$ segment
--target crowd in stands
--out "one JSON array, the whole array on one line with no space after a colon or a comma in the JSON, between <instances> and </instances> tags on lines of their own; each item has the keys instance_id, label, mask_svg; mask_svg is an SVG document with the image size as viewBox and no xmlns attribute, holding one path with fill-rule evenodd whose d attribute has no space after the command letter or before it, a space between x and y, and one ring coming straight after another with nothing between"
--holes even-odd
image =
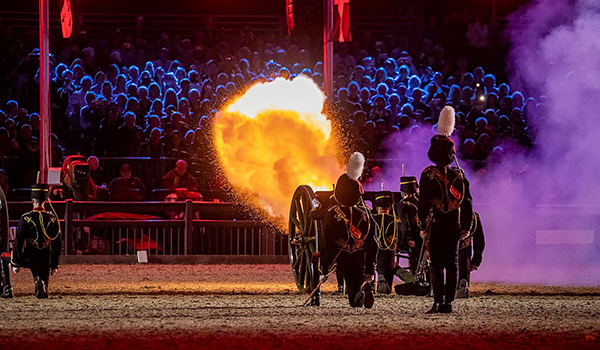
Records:
<instances>
[{"instance_id":1,"label":"crowd in stands","mask_svg":"<svg viewBox=\"0 0 600 350\"><path fill-rule=\"evenodd\" d=\"M161 34L155 42L148 42L142 37L130 36L117 30L109 35L95 37L80 35L70 40L54 42L51 64L52 138L53 166L60 166L65 155L81 154L87 157L92 177L98 186L105 184L113 192L135 188L141 198L147 198L147 190L162 188L174 191L181 186L196 191L211 182L209 133L214 113L231 98L240 94L251 85L280 77L291 79L301 74L309 76L319 85L323 85L323 65L308 38L277 37L273 32L259 37L248 28L236 33L217 31L208 36L199 31L192 39ZM396 133L411 132L433 127L441 109L448 104L457 110L457 152L477 170L500 158L531 149L535 134L530 120L543 113L543 97L537 100L512 89L483 68L485 62L475 62L472 53L484 48L481 39L488 29L478 22L477 27L470 27L464 40L469 49L457 54L447 54L444 47L433 39L412 40L406 35L387 35L383 41L372 39L336 44L334 62L334 95L331 101L333 122L344 131L351 143L369 158L379 158L385 155L385 139ZM7 49L0 53L0 61L5 78L0 98L7 101L0 106L0 157L36 158L39 150L38 52L31 40L4 27L2 33ZM101 173L98 160L103 157L166 157L183 160L157 184L146 184L131 175L131 167L123 163L119 175ZM0 186L6 186L6 181L25 176L0 172ZM187 171L188 162L201 168L191 176Z\"/></svg>"}]
</instances>

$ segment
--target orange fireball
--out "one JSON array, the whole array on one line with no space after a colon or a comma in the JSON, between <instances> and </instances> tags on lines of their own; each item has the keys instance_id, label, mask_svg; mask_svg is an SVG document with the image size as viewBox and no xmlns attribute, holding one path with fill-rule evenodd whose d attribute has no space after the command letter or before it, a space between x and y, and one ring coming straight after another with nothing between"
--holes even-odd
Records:
<instances>
[{"instance_id":1,"label":"orange fireball","mask_svg":"<svg viewBox=\"0 0 600 350\"><path fill-rule=\"evenodd\" d=\"M330 189L337 178L343 171L336 160L337 144L331 137L331 123L322 112L325 96L315 83L308 77L300 76L291 81L279 77L272 82L252 86L246 93L217 114L214 125L215 146L221 166L230 183L237 188L253 192L258 196L260 205L275 217L287 217L291 198L297 186L305 184L315 189Z\"/></svg>"}]
</instances>

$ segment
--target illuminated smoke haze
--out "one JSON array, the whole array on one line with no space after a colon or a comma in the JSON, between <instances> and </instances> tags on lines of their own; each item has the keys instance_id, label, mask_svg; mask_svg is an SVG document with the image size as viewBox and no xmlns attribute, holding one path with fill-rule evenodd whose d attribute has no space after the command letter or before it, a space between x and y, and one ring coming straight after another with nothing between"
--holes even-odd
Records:
<instances>
[{"instance_id":1,"label":"illuminated smoke haze","mask_svg":"<svg viewBox=\"0 0 600 350\"><path fill-rule=\"evenodd\" d=\"M519 90L539 101L546 99L526 121L535 135L535 150L526 157L520 154L505 154L502 163L489 166L488 171L475 173L467 171L476 209L481 215L486 236L486 248L481 269L472 275L473 281L492 281L522 283L596 285L600 283L600 152L600 1L537 0L530 3L510 16L506 33L511 39L511 49L507 64L509 69L511 91ZM388 189L398 191L401 162L407 163L407 174L419 177L422 168L430 163L426 155L432 133L424 128L420 134L427 142L416 141L407 131L393 135L391 152L385 157L399 159L393 168L387 169L384 178Z\"/></svg>"}]
</instances>

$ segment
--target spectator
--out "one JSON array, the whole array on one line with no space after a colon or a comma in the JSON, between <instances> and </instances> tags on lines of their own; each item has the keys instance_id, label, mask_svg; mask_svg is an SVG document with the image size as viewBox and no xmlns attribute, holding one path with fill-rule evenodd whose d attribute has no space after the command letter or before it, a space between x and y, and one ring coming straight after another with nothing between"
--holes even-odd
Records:
<instances>
[{"instance_id":1,"label":"spectator","mask_svg":"<svg viewBox=\"0 0 600 350\"><path fill-rule=\"evenodd\" d=\"M132 170L130 164L122 164L120 171L120 177L114 179L109 183L110 197L113 200L130 200L134 201L138 200L142 200L146 198L146 188L143 183L139 178L132 176Z\"/></svg>"},{"instance_id":2,"label":"spectator","mask_svg":"<svg viewBox=\"0 0 600 350\"><path fill-rule=\"evenodd\" d=\"M189 156L187 150L187 146L181 132L178 130L173 130L170 135L169 142L165 146L167 155L172 158L188 158Z\"/></svg>"},{"instance_id":3,"label":"spectator","mask_svg":"<svg viewBox=\"0 0 600 350\"><path fill-rule=\"evenodd\" d=\"M188 165L185 160L179 159L176 163L175 168L167 173L162 180L162 188L168 189L172 192L174 192L179 188L184 188L190 191L198 191L199 187L198 182L194 178L188 171Z\"/></svg>"},{"instance_id":4,"label":"spectator","mask_svg":"<svg viewBox=\"0 0 600 350\"><path fill-rule=\"evenodd\" d=\"M99 163L99 159L95 156L89 156L87 161L89 168L89 174L94 183L99 186L106 186L106 179L105 174L103 169Z\"/></svg>"},{"instance_id":5,"label":"spectator","mask_svg":"<svg viewBox=\"0 0 600 350\"><path fill-rule=\"evenodd\" d=\"M139 141L136 137L138 132L143 135L143 130L139 126L135 124L136 120L135 114L131 112L127 112L124 117L123 124L118 128L116 132L117 152L117 156L133 157L137 156L137 152L139 147Z\"/></svg>"},{"instance_id":6,"label":"spectator","mask_svg":"<svg viewBox=\"0 0 600 350\"><path fill-rule=\"evenodd\" d=\"M154 127L151 131L149 136L147 140L141 145L140 149L139 156L144 157L156 158L165 157L167 153L161 140L161 135L162 131L158 127Z\"/></svg>"},{"instance_id":7,"label":"spectator","mask_svg":"<svg viewBox=\"0 0 600 350\"><path fill-rule=\"evenodd\" d=\"M30 125L24 123L21 127L19 136L11 141L11 146L15 155L25 157L31 157L30 148L30 143L32 136L32 130Z\"/></svg>"}]
</instances>

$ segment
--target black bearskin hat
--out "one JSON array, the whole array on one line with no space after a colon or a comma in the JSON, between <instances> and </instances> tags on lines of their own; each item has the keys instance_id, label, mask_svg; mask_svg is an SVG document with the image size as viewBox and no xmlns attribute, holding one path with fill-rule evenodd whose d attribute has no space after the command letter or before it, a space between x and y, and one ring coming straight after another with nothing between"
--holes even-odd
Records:
<instances>
[{"instance_id":1,"label":"black bearskin hat","mask_svg":"<svg viewBox=\"0 0 600 350\"><path fill-rule=\"evenodd\" d=\"M355 152L350 157L347 167L346 173L340 176L334 189L334 198L340 205L349 206L357 205L360 201L361 195L364 193L361 182L358 180L364 169L365 158L361 153Z\"/></svg>"},{"instance_id":2,"label":"black bearskin hat","mask_svg":"<svg viewBox=\"0 0 600 350\"><path fill-rule=\"evenodd\" d=\"M374 203L376 208L390 208L393 206L393 202L392 193L389 191L383 191L378 193Z\"/></svg>"},{"instance_id":3,"label":"black bearskin hat","mask_svg":"<svg viewBox=\"0 0 600 350\"><path fill-rule=\"evenodd\" d=\"M440 135L435 135L431 140L431 144L428 152L428 156L430 160L439 166L446 166L453 162L454 154L455 154L454 143L448 136Z\"/></svg>"},{"instance_id":4,"label":"black bearskin hat","mask_svg":"<svg viewBox=\"0 0 600 350\"><path fill-rule=\"evenodd\" d=\"M35 184L33 185L32 186L31 193L31 197L32 199L36 199L42 201L46 201L48 197L49 186L46 184Z\"/></svg>"},{"instance_id":5,"label":"black bearskin hat","mask_svg":"<svg viewBox=\"0 0 600 350\"><path fill-rule=\"evenodd\" d=\"M417 191L418 185L416 177L412 176L402 176L400 182L401 180L400 187L400 191L404 193L411 194L415 194Z\"/></svg>"},{"instance_id":6,"label":"black bearskin hat","mask_svg":"<svg viewBox=\"0 0 600 350\"><path fill-rule=\"evenodd\" d=\"M347 206L351 206L356 205L359 203L361 196L364 192L361 183L357 180L351 178L346 174L344 174L339 177L336 185L334 191L334 197L337 202L342 205Z\"/></svg>"}]
</instances>

